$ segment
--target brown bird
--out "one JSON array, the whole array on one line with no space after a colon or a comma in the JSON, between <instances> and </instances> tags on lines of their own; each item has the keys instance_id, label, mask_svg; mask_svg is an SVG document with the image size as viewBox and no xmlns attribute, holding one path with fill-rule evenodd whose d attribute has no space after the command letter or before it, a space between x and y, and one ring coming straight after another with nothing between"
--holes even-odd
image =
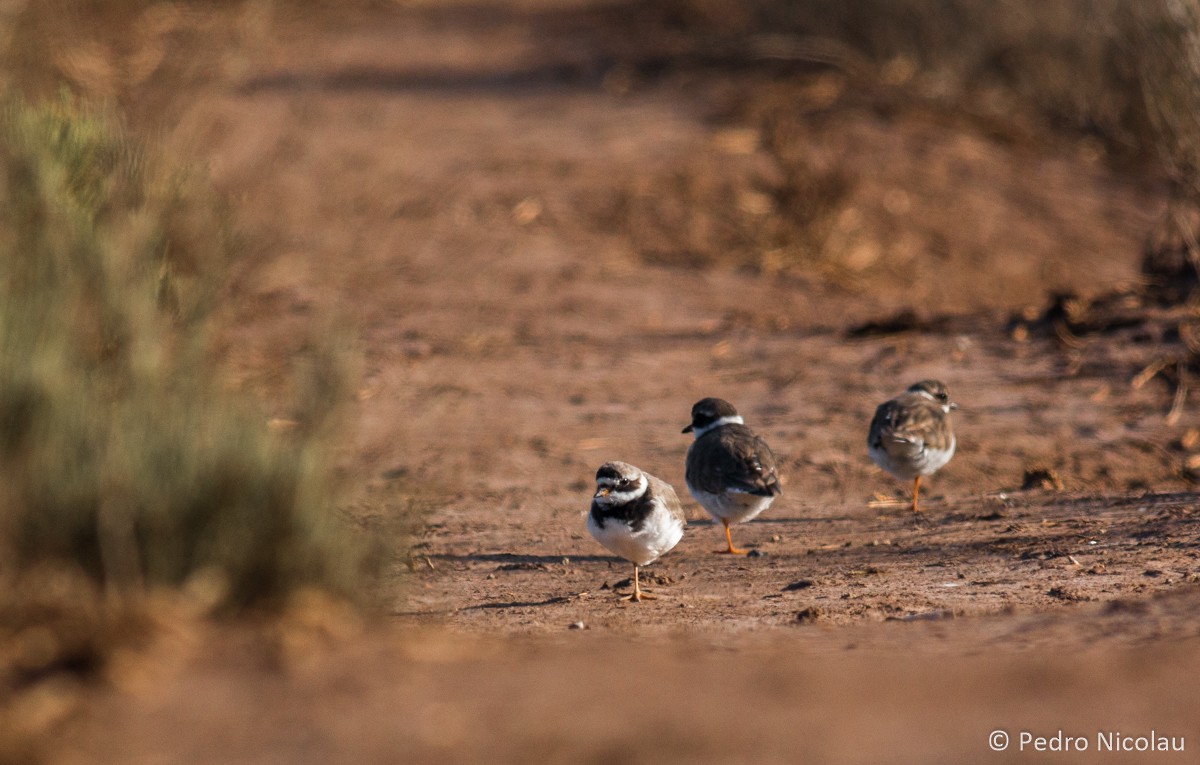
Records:
<instances>
[{"instance_id":1,"label":"brown bird","mask_svg":"<svg viewBox=\"0 0 1200 765\"><path fill-rule=\"evenodd\" d=\"M869 456L876 464L900 480L913 479L912 511L918 512L919 487L922 476L931 475L947 464L955 452L956 442L948 412L958 407L950 399L946 386L940 381L931 379L914 383L902 394L878 406L870 425L867 442Z\"/></svg>"},{"instance_id":2,"label":"brown bird","mask_svg":"<svg viewBox=\"0 0 1200 765\"><path fill-rule=\"evenodd\" d=\"M730 524L748 521L764 511L781 492L775 458L769 446L749 428L731 404L719 398L704 398L692 406L692 422L681 432L694 434L694 440L688 450L685 463L685 481L690 494L715 519L724 525L727 548L716 552L731 554L747 554L745 550L735 548L731 540Z\"/></svg>"}]
</instances>

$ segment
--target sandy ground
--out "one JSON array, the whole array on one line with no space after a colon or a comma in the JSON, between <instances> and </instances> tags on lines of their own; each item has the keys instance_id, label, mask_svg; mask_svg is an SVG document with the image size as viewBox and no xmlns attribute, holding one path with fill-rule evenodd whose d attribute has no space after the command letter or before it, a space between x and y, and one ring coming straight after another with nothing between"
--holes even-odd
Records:
<instances>
[{"instance_id":1,"label":"sandy ground","mask_svg":"<svg viewBox=\"0 0 1200 765\"><path fill-rule=\"evenodd\" d=\"M240 385L270 391L326 315L356 339L364 369L344 461L347 514L369 534L389 536L419 515L415 536L390 551L379 622L302 617L264 641L258 629L205 625L161 639L90 695L51 752L57 762L961 762L966 761L1193 762L1200 745L1194 677L1200 665L1196 500L1187 467L1200 425L1193 401L1169 419L1174 387L1163 375L1131 384L1147 363L1179 350L1188 309L1151 306L1137 292L1140 246L1166 210L1165 187L1146 168L1116 170L1095 142L1062 137L1015 118L999 127L814 67L647 66L672 50L669 37L624 34L610 12L550 1L524 4L413 4L328 21L276 19L271 34L221 54L216 75L185 98L152 93L139 125L169 115L168 143L206 161L261 246L230 295L225 348ZM659 601L622 605L612 592L631 572L587 536L583 520L596 467L609 458L630 461L682 488L688 409L708 394L732 400L780 454L785 494L758 520L734 530L753 558L713 556L720 536L694 504L684 542L645 572ZM876 404L930 375L946 381L958 403L959 454L928 486L921 521L903 507L904 489L866 459L865 429ZM1053 290L1106 299L1071 334L1040 320ZM1148 734L1186 738L1186 752L1097 752L1097 733ZM1082 755L1018 751L1020 730L1048 737L1062 730L1091 744ZM987 747L994 728L1013 736L1005 755Z\"/></svg>"}]
</instances>

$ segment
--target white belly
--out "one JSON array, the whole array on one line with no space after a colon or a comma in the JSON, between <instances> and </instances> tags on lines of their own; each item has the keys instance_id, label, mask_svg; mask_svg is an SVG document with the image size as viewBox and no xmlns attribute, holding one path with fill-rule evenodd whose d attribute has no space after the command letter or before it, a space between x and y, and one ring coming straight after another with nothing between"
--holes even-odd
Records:
<instances>
[{"instance_id":1,"label":"white belly","mask_svg":"<svg viewBox=\"0 0 1200 765\"><path fill-rule=\"evenodd\" d=\"M891 453L884 449L868 448L869 457L880 467L895 477L902 480L911 480L918 476L929 476L947 464L955 452L956 440L952 438L948 450L929 449L920 444L896 445ZM906 445L907 449L900 449Z\"/></svg>"},{"instance_id":2,"label":"white belly","mask_svg":"<svg viewBox=\"0 0 1200 765\"><path fill-rule=\"evenodd\" d=\"M762 496L739 492L728 492L717 494L697 490L689 483L687 487L690 494L715 520L723 520L732 524L747 521L757 516L769 507L773 500L774 496Z\"/></svg>"},{"instance_id":3,"label":"white belly","mask_svg":"<svg viewBox=\"0 0 1200 765\"><path fill-rule=\"evenodd\" d=\"M683 524L656 501L654 509L638 531L634 532L625 524L615 519L606 519L602 529L589 512L587 517L587 529L600 544L613 553L640 566L649 564L674 547L683 537Z\"/></svg>"}]
</instances>

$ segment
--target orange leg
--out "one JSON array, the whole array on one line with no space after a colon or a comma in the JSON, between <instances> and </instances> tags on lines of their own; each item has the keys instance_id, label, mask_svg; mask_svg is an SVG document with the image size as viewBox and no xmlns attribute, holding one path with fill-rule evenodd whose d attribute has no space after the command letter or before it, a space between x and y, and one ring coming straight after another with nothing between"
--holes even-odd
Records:
<instances>
[{"instance_id":1,"label":"orange leg","mask_svg":"<svg viewBox=\"0 0 1200 765\"><path fill-rule=\"evenodd\" d=\"M632 602L639 602L646 600L656 599L658 597L649 592L641 590L639 576L639 567L636 563L634 566L633 589L632 594L625 596L620 600L628 600Z\"/></svg>"},{"instance_id":2,"label":"orange leg","mask_svg":"<svg viewBox=\"0 0 1200 765\"><path fill-rule=\"evenodd\" d=\"M746 550L735 548L732 542L730 527L728 521L722 518L722 522L724 525L724 530L727 543L727 549L715 551L719 554L730 554L743 555L748 554Z\"/></svg>"},{"instance_id":3,"label":"orange leg","mask_svg":"<svg viewBox=\"0 0 1200 765\"><path fill-rule=\"evenodd\" d=\"M914 480L914 485L912 503L912 511L915 513L919 513L918 503L919 489L921 477L919 474Z\"/></svg>"}]
</instances>

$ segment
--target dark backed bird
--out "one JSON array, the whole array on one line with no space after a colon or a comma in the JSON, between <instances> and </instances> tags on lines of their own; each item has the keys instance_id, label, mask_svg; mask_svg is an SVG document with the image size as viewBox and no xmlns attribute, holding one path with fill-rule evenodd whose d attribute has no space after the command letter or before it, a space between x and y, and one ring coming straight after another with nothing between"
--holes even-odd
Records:
<instances>
[{"instance_id":1,"label":"dark backed bird","mask_svg":"<svg viewBox=\"0 0 1200 765\"><path fill-rule=\"evenodd\" d=\"M688 450L685 463L685 481L690 494L713 518L724 525L727 548L717 552L744 555L746 551L733 547L730 524L748 521L763 512L781 492L775 457L769 446L746 425L734 406L725 400L710 397L698 401L692 408L692 422L682 430L695 436Z\"/></svg>"}]
</instances>

